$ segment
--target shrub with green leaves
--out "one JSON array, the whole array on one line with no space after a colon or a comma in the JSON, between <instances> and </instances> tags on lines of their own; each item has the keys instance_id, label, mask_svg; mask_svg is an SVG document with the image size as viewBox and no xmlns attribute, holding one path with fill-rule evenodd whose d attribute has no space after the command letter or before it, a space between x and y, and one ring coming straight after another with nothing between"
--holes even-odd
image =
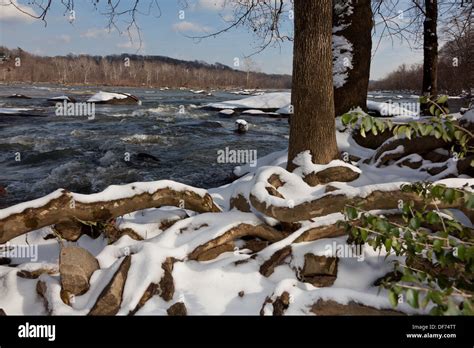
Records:
<instances>
[{"instance_id":1,"label":"shrub with green leaves","mask_svg":"<svg viewBox=\"0 0 474 348\"><path fill-rule=\"evenodd\" d=\"M415 209L414 201L404 202L400 201L398 214L385 216L373 214L354 206L345 206L345 221L341 222L350 236L349 242L360 244L366 243L376 250L386 249L387 255L405 256L405 262L394 262L394 272L381 281L381 286L387 289L390 302L395 308L401 298L414 308L425 308L432 303L431 315L474 315L474 304L473 300L474 290L473 282L474 266L474 246L473 229L461 224L450 211L438 209L439 202L443 202L460 205L460 209L470 210L474 209L474 194L465 188L451 188L430 183L417 183L403 186L401 191L414 193L422 197L425 204L421 209Z\"/></svg>"},{"instance_id":2,"label":"shrub with green leaves","mask_svg":"<svg viewBox=\"0 0 474 348\"><path fill-rule=\"evenodd\" d=\"M440 105L446 103L448 96L440 96L436 102L431 101L425 97L420 98L427 102L431 103L430 109L433 108L435 116L405 123L395 124L392 120L383 118L370 116L363 112L357 111L351 111L341 116L343 125L357 130L364 139L370 132L374 135L388 131L392 132L394 136L403 137L410 139L414 137L432 136L438 139L442 139L447 143L451 144L450 150L459 159L463 158L470 154L474 153L474 148L472 145L472 140L474 136L469 130L459 125L457 121L451 116L447 114L448 109Z\"/></svg>"}]
</instances>

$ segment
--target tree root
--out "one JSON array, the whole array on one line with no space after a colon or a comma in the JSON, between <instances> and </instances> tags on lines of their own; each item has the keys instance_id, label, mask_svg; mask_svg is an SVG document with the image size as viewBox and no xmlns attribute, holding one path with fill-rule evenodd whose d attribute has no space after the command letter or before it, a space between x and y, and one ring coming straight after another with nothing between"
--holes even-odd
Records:
<instances>
[{"instance_id":1,"label":"tree root","mask_svg":"<svg viewBox=\"0 0 474 348\"><path fill-rule=\"evenodd\" d=\"M416 209L422 209L426 204L422 198L417 193L397 191L374 191L365 197L357 197L350 198L343 194L326 194L321 197L309 202L302 203L293 207L267 206L267 204L258 200L252 193L250 196L250 200L254 208L263 214L284 222L295 222L309 220L313 218L323 216L342 211L346 205L351 205L358 206L362 209L367 210L381 209L379 210L397 209L400 200L406 202L413 201ZM436 203L439 208L460 208L464 205L460 199L451 204L440 202ZM434 204L427 204L428 208L435 209Z\"/></svg>"},{"instance_id":2,"label":"tree root","mask_svg":"<svg viewBox=\"0 0 474 348\"><path fill-rule=\"evenodd\" d=\"M444 147L448 144L442 139L437 139L433 136L424 136L422 137L415 137L411 139L405 138L392 138L381 145L373 156L372 161L379 167L386 164L392 160L397 160L407 156L407 155L417 153L423 153ZM403 147L400 151L396 151L399 147Z\"/></svg>"},{"instance_id":3,"label":"tree root","mask_svg":"<svg viewBox=\"0 0 474 348\"><path fill-rule=\"evenodd\" d=\"M12 214L0 220L0 243L4 243L13 238L36 229L72 220L93 221L93 222L106 221L139 210L150 208L156 208L164 206L177 206L192 210L200 213L221 211L219 207L215 204L209 194L202 196L191 190L177 191L167 187L159 189L151 193L145 192L129 197L107 201L100 201L84 203L74 200L74 195L64 189L59 196L38 207L33 204L19 213Z\"/></svg>"},{"instance_id":4,"label":"tree root","mask_svg":"<svg viewBox=\"0 0 474 348\"><path fill-rule=\"evenodd\" d=\"M267 225L253 225L242 223L233 228L216 238L211 240L204 244L197 247L188 255L188 259L201 261L210 259L209 257L215 258L223 252L229 251L227 247L217 248L229 243L238 238L249 236L257 237L273 243L286 237L286 234L278 231ZM211 252L212 249L215 252Z\"/></svg>"}]
</instances>

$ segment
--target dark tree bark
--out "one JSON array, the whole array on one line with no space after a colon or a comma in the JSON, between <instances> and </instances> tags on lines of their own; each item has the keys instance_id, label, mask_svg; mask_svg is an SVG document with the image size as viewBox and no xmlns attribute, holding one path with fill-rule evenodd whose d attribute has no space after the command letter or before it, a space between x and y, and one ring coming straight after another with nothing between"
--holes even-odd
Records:
<instances>
[{"instance_id":1,"label":"dark tree bark","mask_svg":"<svg viewBox=\"0 0 474 348\"><path fill-rule=\"evenodd\" d=\"M347 16L342 16L335 11L333 15L333 27L343 26L343 29L337 32L336 35L342 35L353 45L352 56L352 68L348 72L348 77L345 83L342 87L335 86L334 92L335 104L335 112L336 116L342 115L355 107L360 106L363 110L367 111L367 95L369 82L371 58L373 17L371 5L371 0L359 0L352 1L353 13ZM347 1L345 0L334 0L335 4L339 1Z\"/></svg>"},{"instance_id":2,"label":"dark tree bark","mask_svg":"<svg viewBox=\"0 0 474 348\"><path fill-rule=\"evenodd\" d=\"M335 118L333 91L332 74L332 0L320 0L316 1L300 0L294 0L294 7L295 17L292 98L292 104L294 108L294 112L291 118L288 163L288 170L292 171L295 167L292 161L300 153L307 150L311 151L313 163L325 164L338 157L338 150L336 140Z\"/></svg>"},{"instance_id":3,"label":"dark tree bark","mask_svg":"<svg viewBox=\"0 0 474 348\"><path fill-rule=\"evenodd\" d=\"M436 97L438 92L437 79L438 57L438 42L437 31L438 9L438 0L425 0L425 17L423 25L424 30L423 35L424 39L423 50L424 54L423 71L423 76L422 95L432 97ZM429 104L422 104L421 108L425 111Z\"/></svg>"}]
</instances>

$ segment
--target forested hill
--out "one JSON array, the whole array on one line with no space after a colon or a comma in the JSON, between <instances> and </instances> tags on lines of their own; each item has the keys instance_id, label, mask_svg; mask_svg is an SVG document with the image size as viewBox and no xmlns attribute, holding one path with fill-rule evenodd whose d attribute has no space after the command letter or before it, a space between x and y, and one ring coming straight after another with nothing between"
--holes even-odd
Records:
<instances>
[{"instance_id":1,"label":"forested hill","mask_svg":"<svg viewBox=\"0 0 474 348\"><path fill-rule=\"evenodd\" d=\"M162 56L139 55L129 54L102 56L79 55L71 54L64 56L49 57L36 55L20 49L9 49L5 47L0 47L0 81L7 82L41 82L67 84L88 84L124 86L175 87L221 88L228 87L255 88L291 88L291 75L272 75L252 71L256 68L243 59L239 59L239 67L235 69L220 63L211 64L200 61L185 61Z\"/></svg>"}]
</instances>

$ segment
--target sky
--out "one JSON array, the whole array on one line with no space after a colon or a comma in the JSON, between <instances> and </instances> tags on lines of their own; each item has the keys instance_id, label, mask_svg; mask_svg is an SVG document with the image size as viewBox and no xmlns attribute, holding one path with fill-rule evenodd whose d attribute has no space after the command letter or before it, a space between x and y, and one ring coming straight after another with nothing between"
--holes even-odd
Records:
<instances>
[{"instance_id":1,"label":"sky","mask_svg":"<svg viewBox=\"0 0 474 348\"><path fill-rule=\"evenodd\" d=\"M123 16L117 20L118 29L109 30L107 26L108 20L102 8L95 9L91 1L76 0L73 21L59 0L53 0L53 4L46 18L47 26L43 21L34 19L20 12L12 6L0 6L0 45L12 48L20 47L24 50L37 54L51 56L71 53L100 55L130 53L167 56L185 60L201 60L210 63L218 62L231 66L236 62L235 57L241 59L258 51L259 39L246 28L236 28L215 37L197 40L189 36L200 36L220 30L226 26L225 20L231 19L232 12L222 7L223 0L188 0L188 6L184 9L182 0L155 0L161 8L144 6L140 8L142 14L138 14L136 19L140 28L141 44L136 30L131 30L130 35L125 31L129 17ZM394 41L383 39L373 58L371 72L371 80L380 79L403 63L418 63L422 61L422 52L418 50L413 51L406 42ZM274 47L268 47L262 52L252 56L254 69L268 73L283 74L291 74L292 64L292 45L290 41ZM23 9L31 13L35 11L25 0L12 0ZM291 20L282 26L284 30L291 31ZM133 1L122 0L121 5L129 4ZM374 47L379 39L377 33L374 39ZM0 4L7 4L10 0L0 0Z\"/></svg>"}]
</instances>

